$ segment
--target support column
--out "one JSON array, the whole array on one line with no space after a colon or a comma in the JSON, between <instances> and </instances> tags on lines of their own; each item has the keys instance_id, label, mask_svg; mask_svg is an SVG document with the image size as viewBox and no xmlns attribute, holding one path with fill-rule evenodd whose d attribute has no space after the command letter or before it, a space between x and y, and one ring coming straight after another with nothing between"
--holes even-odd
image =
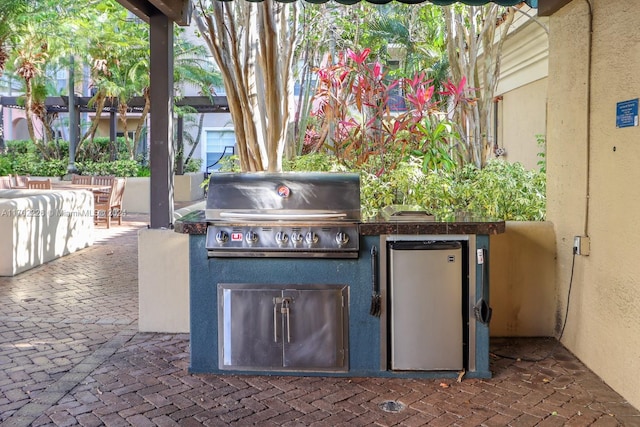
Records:
<instances>
[{"instance_id":1,"label":"support column","mask_svg":"<svg viewBox=\"0 0 640 427\"><path fill-rule=\"evenodd\" d=\"M69 59L70 60L69 69L69 79L68 83L69 95L69 103L68 107L69 113L69 159L67 169L68 176L78 172L75 163L75 158L80 135L79 134L79 111L76 106L75 91L75 64L74 57L72 54Z\"/></svg>"},{"instance_id":2,"label":"support column","mask_svg":"<svg viewBox=\"0 0 640 427\"><path fill-rule=\"evenodd\" d=\"M0 153L4 153L6 149L4 135L4 109L3 105L0 104Z\"/></svg>"},{"instance_id":3,"label":"support column","mask_svg":"<svg viewBox=\"0 0 640 427\"><path fill-rule=\"evenodd\" d=\"M151 171L150 184L150 227L154 229L171 227L173 216L173 128L172 124L173 114L173 23L166 15L158 14L150 17L150 92L151 104L150 127L150 165Z\"/></svg>"},{"instance_id":4,"label":"support column","mask_svg":"<svg viewBox=\"0 0 640 427\"><path fill-rule=\"evenodd\" d=\"M109 114L110 122L109 120L110 140L109 147L110 153L109 153L111 162L112 161L116 160L117 154L117 117L116 112L117 114L117 108L115 104L118 101L113 100L114 105L110 106Z\"/></svg>"}]
</instances>

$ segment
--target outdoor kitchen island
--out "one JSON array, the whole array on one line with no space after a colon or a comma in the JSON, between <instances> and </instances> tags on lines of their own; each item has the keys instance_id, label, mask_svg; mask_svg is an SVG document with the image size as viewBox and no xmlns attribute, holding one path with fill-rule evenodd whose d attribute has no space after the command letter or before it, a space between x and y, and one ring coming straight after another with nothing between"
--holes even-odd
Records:
<instances>
[{"instance_id":1,"label":"outdoor kitchen island","mask_svg":"<svg viewBox=\"0 0 640 427\"><path fill-rule=\"evenodd\" d=\"M387 220L357 221L354 229L351 221L329 220L316 229L306 218L304 223L280 224L272 219L248 226L237 218L213 223L207 211L193 211L174 224L176 232L189 234L190 308L190 372L197 373L359 377L364 376L430 378L456 377L464 371L464 377L489 378L489 323L490 317L488 271L489 236L506 231L503 221L462 222ZM397 330L396 321L408 322L404 310L393 305L393 283L400 281L392 273L395 256L400 260L396 269L406 275L405 253L410 255L409 260L420 254L437 255L445 261L435 263L409 262L456 270L455 283L436 284L445 293L419 303L421 313L439 313L437 318L418 322L407 330ZM276 189L278 193L302 193L296 182L286 181ZM255 245L272 237L278 242L278 248L256 251ZM422 288L431 288L429 277L413 277L408 278ZM251 251L217 250L232 245L234 239ZM337 248L313 251L323 241L331 240ZM450 250L403 251L408 246L426 249L455 248ZM322 179L312 194L324 192ZM329 210L334 213L339 203L329 201ZM342 188L338 193L352 197L350 190ZM289 209L283 217L296 217ZM410 362L407 366L400 359L406 356ZM311 216L321 215L316 208ZM299 243L300 253L292 248ZM441 338L449 343L442 347Z\"/></svg>"}]
</instances>

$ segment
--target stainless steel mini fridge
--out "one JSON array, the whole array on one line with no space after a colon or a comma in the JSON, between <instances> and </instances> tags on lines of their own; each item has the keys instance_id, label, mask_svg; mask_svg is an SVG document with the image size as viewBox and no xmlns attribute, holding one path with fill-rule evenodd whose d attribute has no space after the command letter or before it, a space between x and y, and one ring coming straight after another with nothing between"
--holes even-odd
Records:
<instances>
[{"instance_id":1,"label":"stainless steel mini fridge","mask_svg":"<svg viewBox=\"0 0 640 427\"><path fill-rule=\"evenodd\" d=\"M463 326L462 303L463 282L462 277L462 244L458 241L443 241L426 240L422 241L398 241L388 242L388 263L390 323L390 345L391 355L390 366L392 370L461 370L463 366Z\"/></svg>"}]
</instances>

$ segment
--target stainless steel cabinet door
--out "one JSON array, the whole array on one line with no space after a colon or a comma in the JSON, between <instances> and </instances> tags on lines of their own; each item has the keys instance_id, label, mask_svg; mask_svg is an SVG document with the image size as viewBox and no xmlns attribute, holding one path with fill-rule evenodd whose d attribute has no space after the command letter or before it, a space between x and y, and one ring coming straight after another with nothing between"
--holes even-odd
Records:
<instances>
[{"instance_id":1,"label":"stainless steel cabinet door","mask_svg":"<svg viewBox=\"0 0 640 427\"><path fill-rule=\"evenodd\" d=\"M348 287L333 285L308 285L298 290L284 285L218 284L218 303L219 369L269 370L332 371L348 371Z\"/></svg>"},{"instance_id":2,"label":"stainless steel cabinet door","mask_svg":"<svg viewBox=\"0 0 640 427\"><path fill-rule=\"evenodd\" d=\"M344 322L343 313L343 289L337 288L319 290L287 290L283 292L283 298L290 301L288 312L289 319L283 317L284 367L291 367L309 370L332 369L339 369L345 366L345 335L343 329Z\"/></svg>"},{"instance_id":3,"label":"stainless steel cabinet door","mask_svg":"<svg viewBox=\"0 0 640 427\"><path fill-rule=\"evenodd\" d=\"M281 297L281 291L265 289L240 289L230 287L219 289L219 339L220 369L278 368L282 366L282 356L281 317L280 313L274 313L275 299Z\"/></svg>"}]
</instances>

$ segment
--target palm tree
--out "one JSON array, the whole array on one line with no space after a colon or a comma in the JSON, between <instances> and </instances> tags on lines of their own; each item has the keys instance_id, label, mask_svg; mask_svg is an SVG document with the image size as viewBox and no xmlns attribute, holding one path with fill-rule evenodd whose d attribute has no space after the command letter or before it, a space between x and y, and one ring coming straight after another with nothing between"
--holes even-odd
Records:
<instances>
[{"instance_id":1,"label":"palm tree","mask_svg":"<svg viewBox=\"0 0 640 427\"><path fill-rule=\"evenodd\" d=\"M3 0L0 4L0 77L2 76L7 62L9 58L8 43L11 37L16 34L15 25L16 27L16 20L20 18L27 9L28 5L28 0Z\"/></svg>"},{"instance_id":2,"label":"palm tree","mask_svg":"<svg viewBox=\"0 0 640 427\"><path fill-rule=\"evenodd\" d=\"M42 118L46 115L46 107L44 106L43 85L42 81L38 82L38 77L44 76L44 66L49 56L47 42L37 34L33 27L29 25L22 37L20 46L16 50L16 58L14 63L14 67L17 75L23 79L25 86L24 105L28 131L31 138L36 144L46 158L46 152L42 145L37 143L38 139L35 134L34 121L34 116Z\"/></svg>"},{"instance_id":3,"label":"palm tree","mask_svg":"<svg viewBox=\"0 0 640 427\"><path fill-rule=\"evenodd\" d=\"M221 74L215 69L212 58L208 55L205 47L201 45L195 45L183 37L177 37L174 46L174 82L177 88L183 85L190 85L198 88L198 93L202 96L213 96L213 88L223 86L223 80ZM194 138L185 128L182 136L192 145L188 155L184 158L184 149L183 138L176 138L178 145L176 149L176 173L182 173L183 167L188 164L199 142L204 122L204 113L201 113L198 119ZM187 117L192 112L189 107L181 108L176 107L174 111L178 116ZM191 124L194 120L188 120Z\"/></svg>"}]
</instances>

